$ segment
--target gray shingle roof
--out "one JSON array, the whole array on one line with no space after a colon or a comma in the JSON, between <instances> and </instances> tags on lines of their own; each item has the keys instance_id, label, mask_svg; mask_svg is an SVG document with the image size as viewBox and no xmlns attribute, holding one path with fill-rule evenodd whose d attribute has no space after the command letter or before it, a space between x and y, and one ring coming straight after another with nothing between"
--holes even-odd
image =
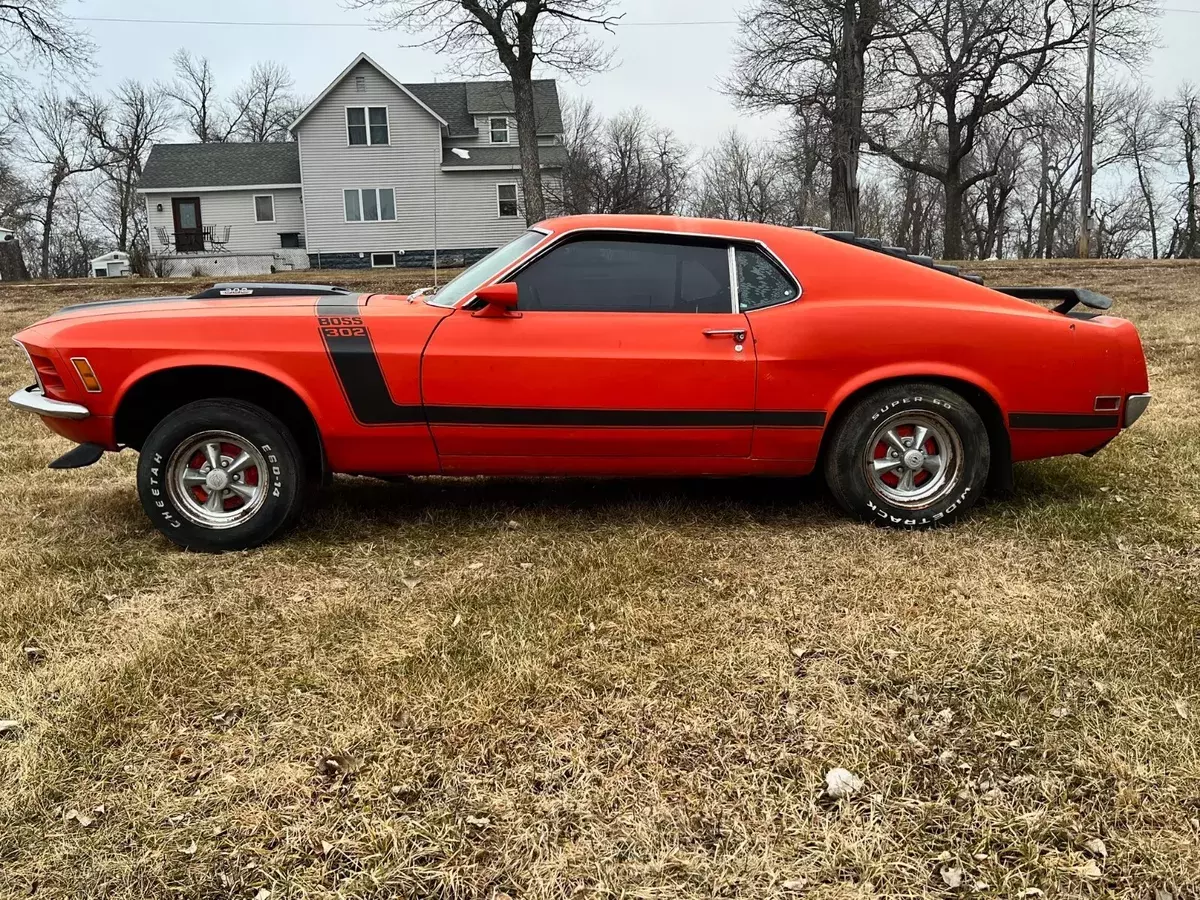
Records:
<instances>
[{"instance_id":1,"label":"gray shingle roof","mask_svg":"<svg viewBox=\"0 0 1200 900\"><path fill-rule=\"evenodd\" d=\"M474 116L492 113L513 113L515 109L511 85L507 82L444 82L423 84L408 84L404 86L448 122L451 135L470 135L476 132ZM560 134L563 130L561 109L556 82L552 80L535 80L533 85L535 109L539 134Z\"/></svg>"},{"instance_id":2,"label":"gray shingle roof","mask_svg":"<svg viewBox=\"0 0 1200 900\"><path fill-rule=\"evenodd\" d=\"M520 166L519 147L470 147L470 159L464 161L447 148L444 152L442 165L446 167L461 168L473 168L503 166ZM565 148L561 146L539 146L539 158L543 168L562 168L566 160Z\"/></svg>"},{"instance_id":3,"label":"gray shingle roof","mask_svg":"<svg viewBox=\"0 0 1200 900\"><path fill-rule=\"evenodd\" d=\"M263 185L301 184L298 145L293 142L274 143L235 143L159 144L154 146L146 163L139 186L143 190L172 189L188 187L233 187Z\"/></svg>"}]
</instances>

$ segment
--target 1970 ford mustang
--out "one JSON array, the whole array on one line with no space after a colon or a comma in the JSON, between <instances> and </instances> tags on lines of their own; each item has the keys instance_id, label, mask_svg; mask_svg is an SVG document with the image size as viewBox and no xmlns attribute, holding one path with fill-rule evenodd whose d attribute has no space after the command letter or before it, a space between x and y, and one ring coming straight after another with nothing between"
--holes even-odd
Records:
<instances>
[{"instance_id":1,"label":"1970 ford mustang","mask_svg":"<svg viewBox=\"0 0 1200 900\"><path fill-rule=\"evenodd\" d=\"M732 222L653 217L596 217L548 220L489 256L437 292L404 297L301 285L219 285L193 297L96 302L69 307L17 334L38 381L9 398L79 445L51 465L71 469L126 447L140 451L138 490L145 510L164 535L183 547L213 551L257 546L294 521L308 492L334 472L373 475L804 475L819 468L844 509L872 522L914 529L952 521L969 510L986 486L1008 483L1014 461L1100 450L1142 414L1150 400L1145 359L1135 327L1102 313L1111 302L1084 289L988 288L954 269L854 235Z\"/></svg>"}]
</instances>

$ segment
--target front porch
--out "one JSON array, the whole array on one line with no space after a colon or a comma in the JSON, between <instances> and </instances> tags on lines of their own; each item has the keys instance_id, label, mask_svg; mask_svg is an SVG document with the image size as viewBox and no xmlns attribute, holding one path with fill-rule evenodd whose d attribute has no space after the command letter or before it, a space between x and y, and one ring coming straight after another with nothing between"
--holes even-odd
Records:
<instances>
[{"instance_id":1,"label":"front porch","mask_svg":"<svg viewBox=\"0 0 1200 900\"><path fill-rule=\"evenodd\" d=\"M159 254L153 257L154 274L163 277L216 277L220 278L262 275L278 272L298 271L310 268L308 254L302 249L281 249L270 251L175 253Z\"/></svg>"}]
</instances>

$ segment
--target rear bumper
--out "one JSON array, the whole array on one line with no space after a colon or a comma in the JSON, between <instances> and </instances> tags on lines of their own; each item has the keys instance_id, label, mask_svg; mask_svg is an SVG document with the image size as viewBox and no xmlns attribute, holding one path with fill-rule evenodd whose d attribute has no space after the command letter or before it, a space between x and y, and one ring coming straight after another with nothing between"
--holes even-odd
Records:
<instances>
[{"instance_id":1,"label":"rear bumper","mask_svg":"<svg viewBox=\"0 0 1200 900\"><path fill-rule=\"evenodd\" d=\"M1142 394L1134 394L1127 397L1124 410L1124 427L1127 428L1133 425L1142 415L1148 407L1153 396L1147 392Z\"/></svg>"},{"instance_id":2,"label":"rear bumper","mask_svg":"<svg viewBox=\"0 0 1200 900\"><path fill-rule=\"evenodd\" d=\"M88 418L91 414L87 407L80 404L57 400L47 397L39 387L35 385L15 392L9 398L9 403L18 408L43 417L76 420Z\"/></svg>"}]
</instances>

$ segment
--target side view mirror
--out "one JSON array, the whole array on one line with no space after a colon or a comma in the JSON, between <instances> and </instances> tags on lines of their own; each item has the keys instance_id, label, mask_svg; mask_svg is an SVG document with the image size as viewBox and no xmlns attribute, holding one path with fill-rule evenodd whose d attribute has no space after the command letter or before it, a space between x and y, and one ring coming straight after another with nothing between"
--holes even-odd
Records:
<instances>
[{"instance_id":1,"label":"side view mirror","mask_svg":"<svg viewBox=\"0 0 1200 900\"><path fill-rule=\"evenodd\" d=\"M472 314L476 317L520 317L520 313L516 311L518 306L519 296L519 291L517 283L499 283L483 287L476 292L476 297L488 305Z\"/></svg>"}]
</instances>

